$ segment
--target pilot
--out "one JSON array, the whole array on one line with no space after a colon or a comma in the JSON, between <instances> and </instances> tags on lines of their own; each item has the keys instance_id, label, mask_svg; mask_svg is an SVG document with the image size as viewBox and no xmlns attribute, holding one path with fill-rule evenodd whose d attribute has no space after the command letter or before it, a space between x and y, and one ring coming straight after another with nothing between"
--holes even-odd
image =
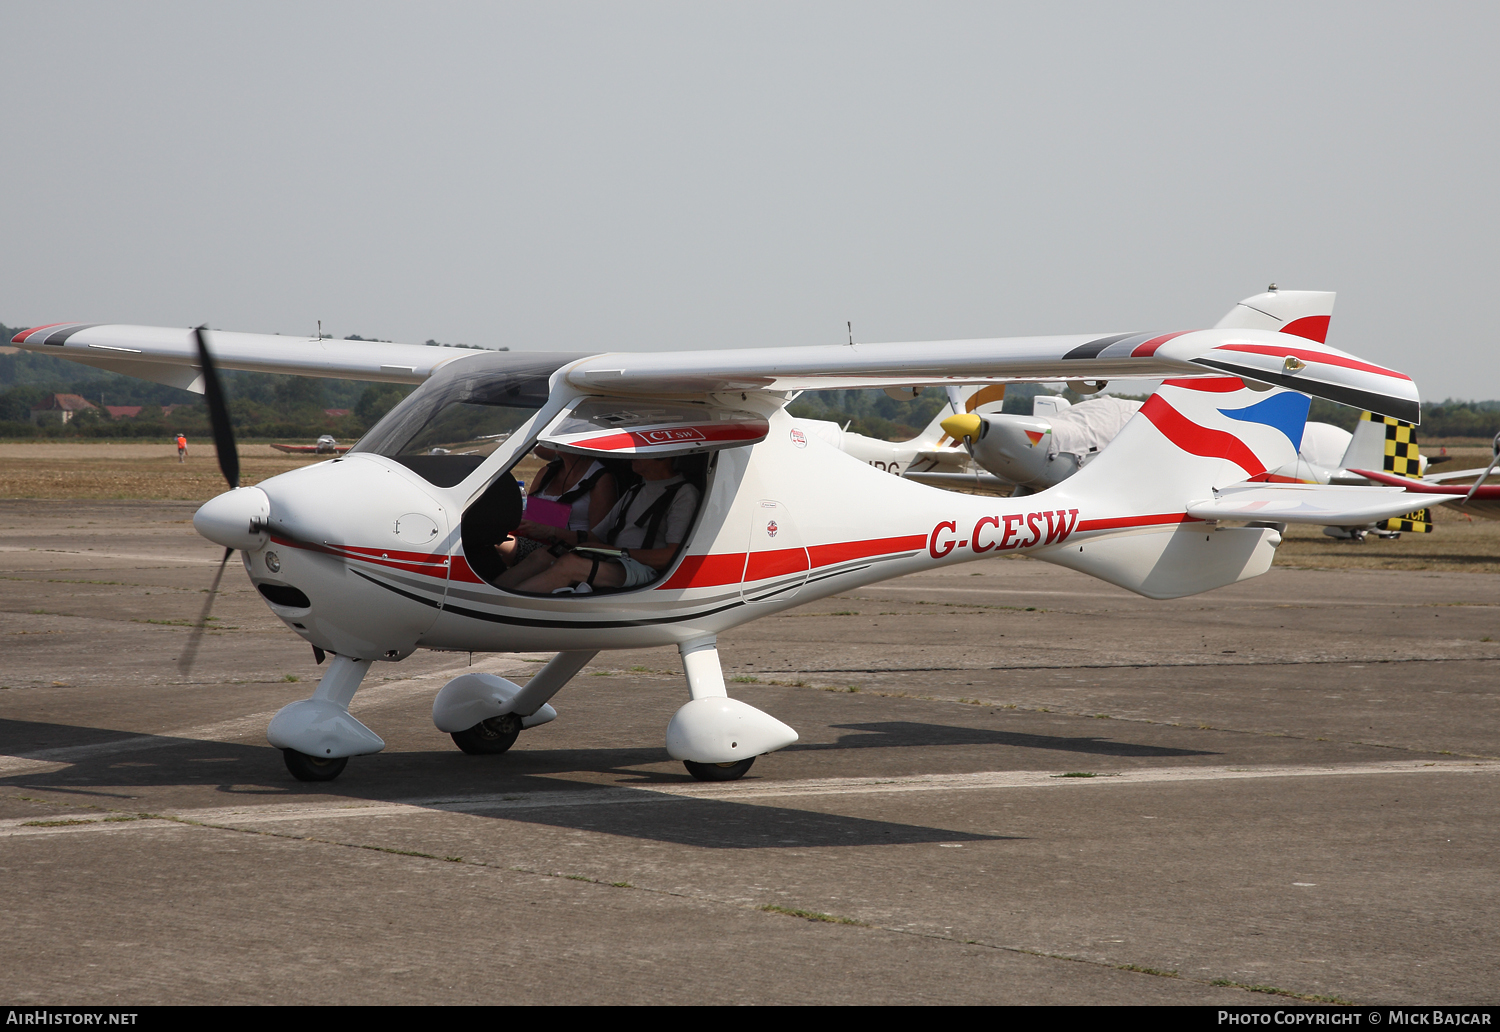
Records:
<instances>
[{"instance_id":1,"label":"pilot","mask_svg":"<svg viewBox=\"0 0 1500 1032\"><path fill-rule=\"evenodd\" d=\"M585 530L548 527L523 521L516 532L556 542L568 549L555 557L552 550L536 550L497 580L500 587L528 593L588 593L597 588L634 588L655 580L672 562L681 543L685 540L699 499L698 489L676 472L674 459L634 459L631 469L642 479L621 497L602 520ZM600 548L601 552L591 551L590 544Z\"/></svg>"},{"instance_id":2,"label":"pilot","mask_svg":"<svg viewBox=\"0 0 1500 1032\"><path fill-rule=\"evenodd\" d=\"M601 463L586 456L571 453L563 455L540 445L533 453L549 461L527 487L527 497L557 502L570 507L566 528L549 527L533 535L526 534L521 526L517 528L515 534L495 547L505 565L511 567L542 546L543 541L556 542L554 532L560 529L582 531L602 521L618 498L618 489L614 477ZM523 520L523 526L538 527L536 523Z\"/></svg>"}]
</instances>

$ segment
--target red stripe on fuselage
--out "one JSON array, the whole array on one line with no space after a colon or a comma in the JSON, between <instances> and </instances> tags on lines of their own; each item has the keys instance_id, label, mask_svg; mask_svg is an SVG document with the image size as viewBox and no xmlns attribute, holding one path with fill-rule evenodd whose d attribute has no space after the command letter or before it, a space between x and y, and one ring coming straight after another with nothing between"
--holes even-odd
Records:
<instances>
[{"instance_id":1,"label":"red stripe on fuselage","mask_svg":"<svg viewBox=\"0 0 1500 1032\"><path fill-rule=\"evenodd\" d=\"M887 538L809 546L808 550L813 568L817 568L853 560L899 552L919 550L927 546L927 534Z\"/></svg>"},{"instance_id":2,"label":"red stripe on fuselage","mask_svg":"<svg viewBox=\"0 0 1500 1032\"><path fill-rule=\"evenodd\" d=\"M659 589L704 588L758 580L811 568L815 569L864 558L918 550L926 547L926 534L808 546L805 559L801 559L802 548L749 553L735 553L687 556L669 579L658 585Z\"/></svg>"},{"instance_id":3,"label":"red stripe on fuselage","mask_svg":"<svg viewBox=\"0 0 1500 1032\"><path fill-rule=\"evenodd\" d=\"M690 555L685 558L670 578L658 585L657 589L676 589L722 585L740 582L746 565L746 553L729 553L706 555Z\"/></svg>"},{"instance_id":4,"label":"red stripe on fuselage","mask_svg":"<svg viewBox=\"0 0 1500 1032\"><path fill-rule=\"evenodd\" d=\"M1251 450L1237 437L1230 433L1201 426L1186 418L1158 395L1152 395L1140 410L1171 442L1183 450L1195 455L1228 459L1238 465L1250 476L1256 476L1267 470Z\"/></svg>"},{"instance_id":5,"label":"red stripe on fuselage","mask_svg":"<svg viewBox=\"0 0 1500 1032\"><path fill-rule=\"evenodd\" d=\"M701 588L756 581L863 558L921 549L926 545L927 535L908 536L845 542L801 548L771 550L749 553L736 553L686 556L670 578L655 586L659 589ZM451 574L442 554L407 552L345 546L319 546L272 536L272 541L280 546L303 548L441 579L451 579L468 583L488 583L476 574L462 555L453 555Z\"/></svg>"},{"instance_id":6,"label":"red stripe on fuselage","mask_svg":"<svg viewBox=\"0 0 1500 1032\"><path fill-rule=\"evenodd\" d=\"M460 581L467 583L489 583L475 573L462 554L453 556L453 562L450 574L450 580Z\"/></svg>"},{"instance_id":7,"label":"red stripe on fuselage","mask_svg":"<svg viewBox=\"0 0 1500 1032\"><path fill-rule=\"evenodd\" d=\"M1098 531L1131 527L1180 524L1188 522L1201 522L1200 518L1189 516L1183 512L1176 514L1156 514L1127 517L1120 517L1089 520L1081 520L1077 528L1077 532Z\"/></svg>"},{"instance_id":8,"label":"red stripe on fuselage","mask_svg":"<svg viewBox=\"0 0 1500 1032\"><path fill-rule=\"evenodd\" d=\"M446 580L448 576L447 556L437 554L315 544L287 539L272 535L271 542L283 547L290 547L319 552L340 558L361 561L384 567Z\"/></svg>"},{"instance_id":9,"label":"red stripe on fuselage","mask_svg":"<svg viewBox=\"0 0 1500 1032\"><path fill-rule=\"evenodd\" d=\"M802 572L809 569L809 560L806 550L802 548L766 550L749 553L749 559L744 570L744 581L751 582Z\"/></svg>"}]
</instances>

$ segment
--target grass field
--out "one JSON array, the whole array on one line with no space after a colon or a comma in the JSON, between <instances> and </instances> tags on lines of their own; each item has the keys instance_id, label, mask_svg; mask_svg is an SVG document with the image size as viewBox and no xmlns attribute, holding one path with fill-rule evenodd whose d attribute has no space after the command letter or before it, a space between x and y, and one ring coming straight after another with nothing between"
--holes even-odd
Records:
<instances>
[{"instance_id":1,"label":"grass field","mask_svg":"<svg viewBox=\"0 0 1500 1032\"><path fill-rule=\"evenodd\" d=\"M172 444L91 442L81 443L0 442L0 498L109 500L116 499L147 499L203 501L224 490L212 445L191 445L187 463L179 463ZM1434 510L1435 532L1387 541L1369 537L1363 544L1330 539L1317 527L1289 527L1277 556L1277 565L1331 569L1389 569L1500 573L1500 522L1476 519L1439 507ZM279 453L263 442L239 445L242 482L248 486L285 471L325 460L317 456L300 457ZM1449 447L1450 468L1470 468L1485 465L1490 457L1487 447ZM537 464L528 460L517 473L527 480Z\"/></svg>"}]
</instances>

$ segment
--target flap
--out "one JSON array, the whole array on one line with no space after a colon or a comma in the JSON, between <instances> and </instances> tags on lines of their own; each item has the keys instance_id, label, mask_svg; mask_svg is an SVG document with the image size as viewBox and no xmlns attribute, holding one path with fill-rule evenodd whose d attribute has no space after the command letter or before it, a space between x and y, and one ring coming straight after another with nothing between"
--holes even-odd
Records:
<instances>
[{"instance_id":1,"label":"flap","mask_svg":"<svg viewBox=\"0 0 1500 1032\"><path fill-rule=\"evenodd\" d=\"M539 443L559 450L602 457L657 458L752 445L764 440L770 430L767 419L757 413L683 402L664 402L642 399L590 397L582 399L559 415L539 436Z\"/></svg>"}]
</instances>

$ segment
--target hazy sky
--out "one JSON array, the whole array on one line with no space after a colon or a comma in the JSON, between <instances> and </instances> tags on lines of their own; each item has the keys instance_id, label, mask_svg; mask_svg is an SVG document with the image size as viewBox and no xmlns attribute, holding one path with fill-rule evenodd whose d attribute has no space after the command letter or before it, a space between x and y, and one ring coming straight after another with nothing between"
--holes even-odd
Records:
<instances>
[{"instance_id":1,"label":"hazy sky","mask_svg":"<svg viewBox=\"0 0 1500 1032\"><path fill-rule=\"evenodd\" d=\"M0 4L3 246L0 250L0 323L129 322L310 334L319 318L327 332L540 349L662 349L837 343L851 318L859 341L1197 327L1268 284L1340 292L1329 343L1413 374L1425 398L1500 398L1500 361L1489 324L1496 283L1500 4L1256 3L1252 4L664 3L27 3Z\"/></svg>"}]
</instances>

